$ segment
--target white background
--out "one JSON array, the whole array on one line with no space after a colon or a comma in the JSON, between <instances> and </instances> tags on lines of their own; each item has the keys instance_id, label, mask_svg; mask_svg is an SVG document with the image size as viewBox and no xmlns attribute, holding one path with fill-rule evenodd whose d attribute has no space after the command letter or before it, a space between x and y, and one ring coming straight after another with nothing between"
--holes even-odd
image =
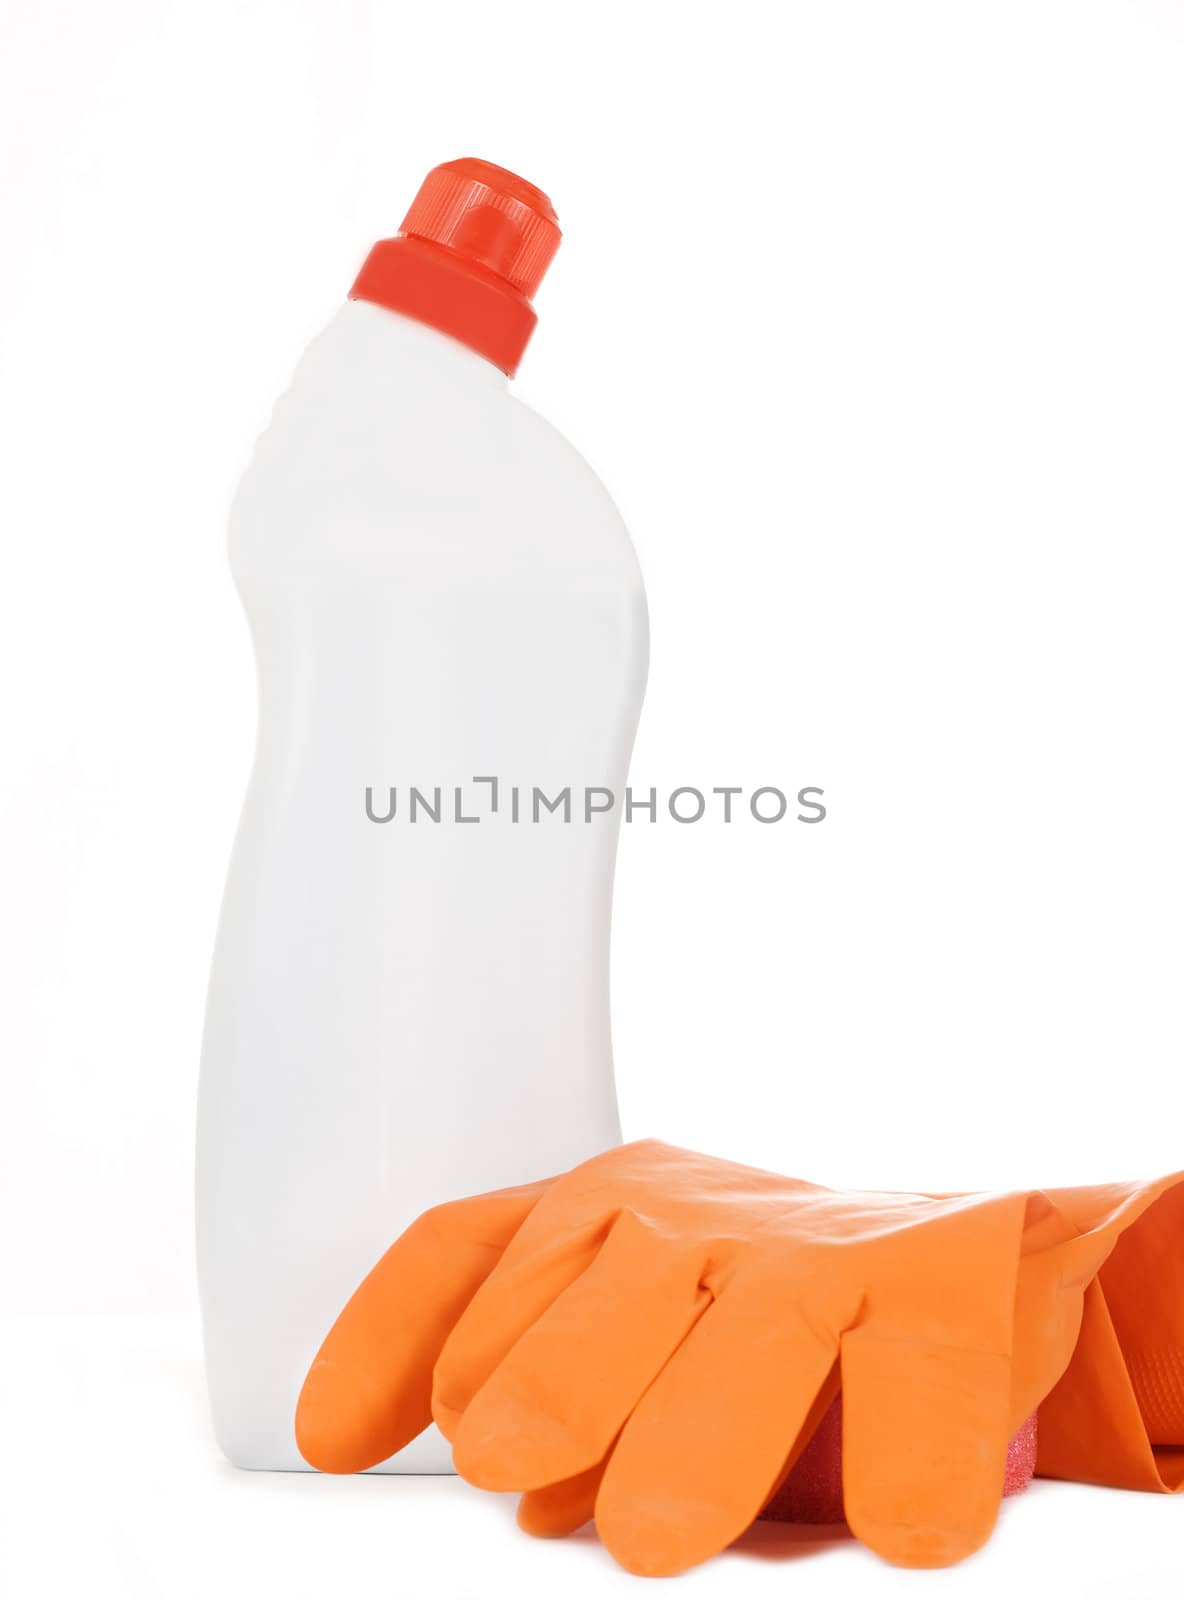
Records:
<instances>
[{"instance_id":1,"label":"white background","mask_svg":"<svg viewBox=\"0 0 1184 1600\"><path fill-rule=\"evenodd\" d=\"M590 1538L544 1547L514 1533L510 1509L455 1482L246 1477L219 1463L202 1407L191 1246L191 1125L204 986L219 892L253 741L253 666L223 552L223 519L235 476L300 350L338 305L373 238L393 232L423 172L462 153L510 165L551 192L566 230L518 389L585 450L632 526L651 594L653 664L633 783L823 786L830 812L823 826L633 824L620 852L614 961L616 1061L627 1136L649 1134L836 1184L960 1187L1112 1178L1183 1166L1184 767L1181 752L1184 357L1184 7L1169 0L683 4L348 0L0 0L0 1066L0 1421L7 1534L0 1565L13 1596L386 1593L447 1599L636 1589ZM1180 1573L1180 1505L1039 1484L975 1562L935 1578L894 1572L859 1549L762 1533L684 1582L696 1594L995 1595L1057 1581L1087 1600L1144 1600Z\"/></svg>"}]
</instances>

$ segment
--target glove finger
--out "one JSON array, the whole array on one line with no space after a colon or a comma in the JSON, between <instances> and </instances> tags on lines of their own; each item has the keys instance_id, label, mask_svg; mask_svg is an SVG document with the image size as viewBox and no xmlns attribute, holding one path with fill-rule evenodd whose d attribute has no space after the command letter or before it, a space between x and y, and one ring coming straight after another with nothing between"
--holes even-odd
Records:
<instances>
[{"instance_id":1,"label":"glove finger","mask_svg":"<svg viewBox=\"0 0 1184 1600\"><path fill-rule=\"evenodd\" d=\"M648 1385L711 1302L711 1292L702 1284L707 1244L690 1251L673 1247L668 1235L627 1209L619 1215L597 1257L520 1338L467 1406L454 1437L454 1461L459 1473L475 1486L493 1490L528 1490L571 1478L600 1462Z\"/></svg>"},{"instance_id":2,"label":"glove finger","mask_svg":"<svg viewBox=\"0 0 1184 1600\"><path fill-rule=\"evenodd\" d=\"M452 1202L426 1212L393 1244L356 1291L332 1327L308 1373L296 1409L296 1441L304 1458L324 1472L355 1473L385 1460L421 1432L431 1421L430 1400L433 1368L447 1336L525 1218L551 1183L546 1181Z\"/></svg>"},{"instance_id":3,"label":"glove finger","mask_svg":"<svg viewBox=\"0 0 1184 1600\"><path fill-rule=\"evenodd\" d=\"M567 1536L590 1522L594 1515L596 1499L607 1463L602 1461L581 1474L525 1493L519 1504L517 1519L520 1528L535 1537L558 1538Z\"/></svg>"},{"instance_id":4,"label":"glove finger","mask_svg":"<svg viewBox=\"0 0 1184 1600\"><path fill-rule=\"evenodd\" d=\"M785 1271L732 1281L697 1323L631 1414L610 1457L596 1504L596 1524L603 1543L628 1571L647 1576L674 1575L720 1552L752 1523L835 1394L838 1336L808 1320L790 1294Z\"/></svg>"},{"instance_id":5,"label":"glove finger","mask_svg":"<svg viewBox=\"0 0 1184 1600\"><path fill-rule=\"evenodd\" d=\"M910 1567L944 1567L972 1553L991 1535L1001 1502L1009 1437L1011 1374L1005 1353L953 1348L923 1339L880 1339L863 1327L843 1337L841 1366L844 1401L843 1487L846 1518L857 1537L888 1560Z\"/></svg>"},{"instance_id":6,"label":"glove finger","mask_svg":"<svg viewBox=\"0 0 1184 1600\"><path fill-rule=\"evenodd\" d=\"M970 1554L989 1538L1001 1503L1011 1425L1011 1347L1019 1247L1027 1197L1013 1194L963 1206L892 1241L868 1288L865 1317L842 1336L843 1484L846 1518L857 1536L886 1559L910 1567L944 1567Z\"/></svg>"},{"instance_id":7,"label":"glove finger","mask_svg":"<svg viewBox=\"0 0 1184 1600\"><path fill-rule=\"evenodd\" d=\"M431 1413L446 1439L455 1440L463 1415L473 1398L525 1332L595 1260L615 1221L616 1213L586 1220L580 1227L552 1235L540 1229L539 1238L506 1259L478 1289L448 1335L436 1363L431 1396Z\"/></svg>"}]
</instances>

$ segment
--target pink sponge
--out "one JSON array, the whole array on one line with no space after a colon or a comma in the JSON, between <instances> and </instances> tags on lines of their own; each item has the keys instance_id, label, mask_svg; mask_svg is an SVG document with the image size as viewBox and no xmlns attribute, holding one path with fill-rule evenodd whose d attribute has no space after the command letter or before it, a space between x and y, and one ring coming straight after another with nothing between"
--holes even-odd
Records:
<instances>
[{"instance_id":1,"label":"pink sponge","mask_svg":"<svg viewBox=\"0 0 1184 1600\"><path fill-rule=\"evenodd\" d=\"M830 1406L792 1470L761 1513L762 1520L814 1524L830 1524L844 1522L842 1483L842 1407L840 1394ZM1037 1420L1033 1414L1011 1441L1008 1448L1003 1490L1005 1497L1025 1490L1033 1476L1036 1458Z\"/></svg>"}]
</instances>

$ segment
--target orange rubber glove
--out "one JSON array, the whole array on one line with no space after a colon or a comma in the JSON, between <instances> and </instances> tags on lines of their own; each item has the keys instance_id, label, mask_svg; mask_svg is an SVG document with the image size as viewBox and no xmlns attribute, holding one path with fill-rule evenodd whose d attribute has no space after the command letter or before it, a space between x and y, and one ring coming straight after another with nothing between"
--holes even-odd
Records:
<instances>
[{"instance_id":1,"label":"orange rubber glove","mask_svg":"<svg viewBox=\"0 0 1184 1600\"><path fill-rule=\"evenodd\" d=\"M722 1549L751 1523L790 1469L843 1382L843 1503L854 1533L889 1560L912 1566L947 1565L979 1547L991 1532L1001 1497L1008 1440L1058 1381L1048 1444L1041 1412L1041 1463L1100 1481L1125 1481L1123 1449L1136 1426L1153 1460L1138 1406L1100 1410L1090 1383L1112 1400L1126 1366L1094 1358L1096 1314L1082 1322L1083 1299L1122 1233L1178 1182L1037 1194L946 1196L838 1193L646 1141L606 1153L553 1181L435 1208L399 1239L352 1298L312 1365L297 1411L297 1441L309 1462L328 1471L356 1471L386 1458L434 1419L452 1443L458 1472L481 1487L526 1490L519 1519L530 1532L565 1533L594 1515L603 1542L631 1572L674 1574ZM1083 1432L1069 1423L1085 1394L1097 1420Z\"/></svg>"}]
</instances>

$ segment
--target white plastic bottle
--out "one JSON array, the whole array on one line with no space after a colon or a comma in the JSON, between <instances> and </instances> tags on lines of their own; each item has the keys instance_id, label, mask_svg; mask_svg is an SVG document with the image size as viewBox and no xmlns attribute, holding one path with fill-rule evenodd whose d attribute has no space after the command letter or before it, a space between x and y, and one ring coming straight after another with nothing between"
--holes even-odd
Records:
<instances>
[{"instance_id":1,"label":"white plastic bottle","mask_svg":"<svg viewBox=\"0 0 1184 1600\"><path fill-rule=\"evenodd\" d=\"M529 300L560 240L553 211L542 192L494 165L465 159L431 172L396 238L375 246L349 299L305 355L242 482L231 517L231 562L252 629L259 674L258 750L230 870L212 971L201 1075L198 1145L198 1255L208 1377L217 1437L228 1458L246 1468L303 1469L293 1438L294 1405L309 1362L343 1303L386 1246L423 1209L442 1200L563 1170L619 1140L610 1043L607 946L617 826L647 666L643 584L627 533L607 494L578 453L506 388L535 320ZM446 1445L430 1433L379 1470L449 1470ZM570 819L534 799L536 789L550 802L570 790Z\"/></svg>"}]
</instances>

